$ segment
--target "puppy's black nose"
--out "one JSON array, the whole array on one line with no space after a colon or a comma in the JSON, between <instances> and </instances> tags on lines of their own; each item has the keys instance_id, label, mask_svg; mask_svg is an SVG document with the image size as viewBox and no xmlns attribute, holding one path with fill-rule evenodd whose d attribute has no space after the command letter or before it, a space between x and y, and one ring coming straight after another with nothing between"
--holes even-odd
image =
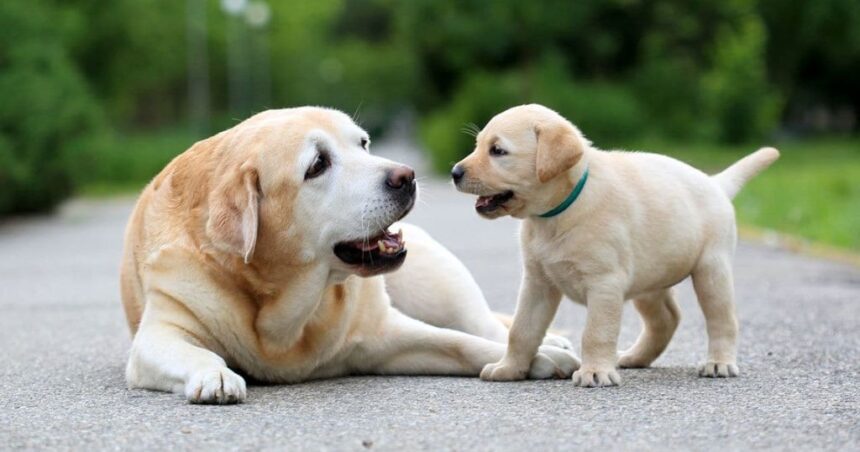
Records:
<instances>
[{"instance_id":1,"label":"puppy's black nose","mask_svg":"<svg viewBox=\"0 0 860 452\"><path fill-rule=\"evenodd\" d=\"M415 175L413 169L407 166L400 166L388 171L386 181L386 185L392 189L396 190L407 189L405 190L414 189L414 181Z\"/></svg>"},{"instance_id":2,"label":"puppy's black nose","mask_svg":"<svg viewBox=\"0 0 860 452\"><path fill-rule=\"evenodd\" d=\"M462 178L465 173L465 170L459 165L455 165L451 173L452 178L455 184L459 182Z\"/></svg>"}]
</instances>

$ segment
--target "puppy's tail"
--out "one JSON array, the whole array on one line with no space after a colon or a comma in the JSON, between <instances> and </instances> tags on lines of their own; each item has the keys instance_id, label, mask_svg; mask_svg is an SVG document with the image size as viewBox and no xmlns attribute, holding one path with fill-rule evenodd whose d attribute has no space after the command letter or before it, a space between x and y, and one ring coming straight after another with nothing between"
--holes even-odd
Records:
<instances>
[{"instance_id":1,"label":"puppy's tail","mask_svg":"<svg viewBox=\"0 0 860 452\"><path fill-rule=\"evenodd\" d=\"M765 147L741 159L720 173L713 176L713 178L723 190L730 199L734 198L743 186L751 179L769 166L779 158L780 154L777 149L770 147Z\"/></svg>"}]
</instances>

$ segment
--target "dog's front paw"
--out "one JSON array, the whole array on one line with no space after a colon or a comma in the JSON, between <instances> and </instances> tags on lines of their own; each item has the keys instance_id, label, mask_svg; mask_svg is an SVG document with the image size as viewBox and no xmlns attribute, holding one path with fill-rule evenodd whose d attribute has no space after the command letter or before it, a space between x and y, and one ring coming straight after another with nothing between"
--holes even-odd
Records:
<instances>
[{"instance_id":1,"label":"dog's front paw","mask_svg":"<svg viewBox=\"0 0 860 452\"><path fill-rule=\"evenodd\" d=\"M573 374L573 382L576 386L585 387L597 387L616 386L621 383L620 375L614 367L604 368L585 367L580 369Z\"/></svg>"},{"instance_id":2,"label":"dog's front paw","mask_svg":"<svg viewBox=\"0 0 860 452\"><path fill-rule=\"evenodd\" d=\"M700 366L698 372L700 377L715 378L737 377L739 374L739 367L734 363L709 361Z\"/></svg>"},{"instance_id":3,"label":"dog's front paw","mask_svg":"<svg viewBox=\"0 0 860 452\"><path fill-rule=\"evenodd\" d=\"M566 349L554 346L545 345L540 347L539 351L532 361L529 371L529 378L534 379L565 378L569 378L580 366L580 361L572 352Z\"/></svg>"},{"instance_id":4,"label":"dog's front paw","mask_svg":"<svg viewBox=\"0 0 860 452\"><path fill-rule=\"evenodd\" d=\"M521 367L504 359L496 363L487 364L480 373L480 379L487 381L515 381L525 379L529 369Z\"/></svg>"},{"instance_id":5,"label":"dog's front paw","mask_svg":"<svg viewBox=\"0 0 860 452\"><path fill-rule=\"evenodd\" d=\"M185 385L185 393L187 400L192 403L207 404L232 404L244 402L246 395L246 383L242 377L225 367L226 368L195 372Z\"/></svg>"}]
</instances>

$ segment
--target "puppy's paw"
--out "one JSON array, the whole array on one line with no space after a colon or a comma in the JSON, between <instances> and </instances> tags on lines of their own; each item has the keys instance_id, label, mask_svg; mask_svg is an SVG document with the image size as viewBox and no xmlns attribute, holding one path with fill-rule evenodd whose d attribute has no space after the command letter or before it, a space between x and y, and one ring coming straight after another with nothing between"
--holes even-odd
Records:
<instances>
[{"instance_id":1,"label":"puppy's paw","mask_svg":"<svg viewBox=\"0 0 860 452\"><path fill-rule=\"evenodd\" d=\"M618 365L622 368L648 368L654 360L649 356L644 356L641 354L636 353L632 351L620 351L619 354Z\"/></svg>"},{"instance_id":2,"label":"puppy's paw","mask_svg":"<svg viewBox=\"0 0 860 452\"><path fill-rule=\"evenodd\" d=\"M246 395L246 383L242 377L225 367L220 369L200 371L193 374L186 384L185 389L186 398L190 403L209 404L232 404L244 402Z\"/></svg>"},{"instance_id":3,"label":"puppy's paw","mask_svg":"<svg viewBox=\"0 0 860 452\"><path fill-rule=\"evenodd\" d=\"M600 368L588 367L580 369L574 373L572 378L574 385L582 387L598 387L617 386L622 382L619 374L616 369L612 367L606 368Z\"/></svg>"},{"instance_id":4,"label":"puppy's paw","mask_svg":"<svg viewBox=\"0 0 860 452\"><path fill-rule=\"evenodd\" d=\"M700 366L698 372L700 377L715 378L720 378L737 377L739 374L739 367L734 363L709 361Z\"/></svg>"},{"instance_id":5,"label":"puppy's paw","mask_svg":"<svg viewBox=\"0 0 860 452\"><path fill-rule=\"evenodd\" d=\"M573 350L573 346L571 342L566 338L562 336L549 333L545 336L542 343L544 345L552 346L563 349L568 350Z\"/></svg>"},{"instance_id":6,"label":"puppy's paw","mask_svg":"<svg viewBox=\"0 0 860 452\"><path fill-rule=\"evenodd\" d=\"M534 379L565 378L569 378L576 369L580 368L580 360L570 351L560 347L545 345L540 347L539 351L534 358L531 363L529 371L529 378Z\"/></svg>"},{"instance_id":7,"label":"puppy's paw","mask_svg":"<svg viewBox=\"0 0 860 452\"><path fill-rule=\"evenodd\" d=\"M487 364L480 373L480 379L487 381L515 381L525 379L529 371L529 368L524 368L504 359L496 363Z\"/></svg>"}]
</instances>

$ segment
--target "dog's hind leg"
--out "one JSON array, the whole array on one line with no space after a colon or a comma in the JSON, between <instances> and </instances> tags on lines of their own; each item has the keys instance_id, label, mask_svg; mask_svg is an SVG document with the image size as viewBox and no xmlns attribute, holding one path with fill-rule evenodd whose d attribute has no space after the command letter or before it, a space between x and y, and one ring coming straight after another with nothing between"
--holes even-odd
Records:
<instances>
[{"instance_id":1,"label":"dog's hind leg","mask_svg":"<svg viewBox=\"0 0 860 452\"><path fill-rule=\"evenodd\" d=\"M619 360L619 366L623 368L641 368L648 367L664 351L671 339L680 321L680 311L674 297L674 292L671 288L641 296L633 300L633 304L640 315L642 323L642 330L635 344L627 350L621 353Z\"/></svg>"},{"instance_id":2,"label":"dog's hind leg","mask_svg":"<svg viewBox=\"0 0 860 452\"><path fill-rule=\"evenodd\" d=\"M400 223L402 229L408 245L408 257L400 269L385 276L386 289L392 301L392 305L407 315L437 327L454 329L497 342L507 343L508 329L491 311L480 288L468 270L459 259L417 226Z\"/></svg>"},{"instance_id":3,"label":"dog's hind leg","mask_svg":"<svg viewBox=\"0 0 860 452\"><path fill-rule=\"evenodd\" d=\"M476 281L462 262L454 255L417 226L401 223L393 229L401 226L408 243L408 257L400 269L384 276L387 290L394 307L409 316L434 326L453 329L501 343L508 343L508 332L511 321L510 317L493 313ZM573 349L572 343L564 337L550 333L545 336L543 344L569 349Z\"/></svg>"},{"instance_id":4,"label":"dog's hind leg","mask_svg":"<svg viewBox=\"0 0 860 452\"><path fill-rule=\"evenodd\" d=\"M352 372L363 373L412 375L446 375L477 376L488 363L499 361L505 353L506 348L504 344L450 329L434 327L405 315L395 309L390 309L382 328L376 336L364 338L349 360ZM543 345L520 377L538 379L569 377L579 364L577 358L569 351L558 347Z\"/></svg>"}]
</instances>

